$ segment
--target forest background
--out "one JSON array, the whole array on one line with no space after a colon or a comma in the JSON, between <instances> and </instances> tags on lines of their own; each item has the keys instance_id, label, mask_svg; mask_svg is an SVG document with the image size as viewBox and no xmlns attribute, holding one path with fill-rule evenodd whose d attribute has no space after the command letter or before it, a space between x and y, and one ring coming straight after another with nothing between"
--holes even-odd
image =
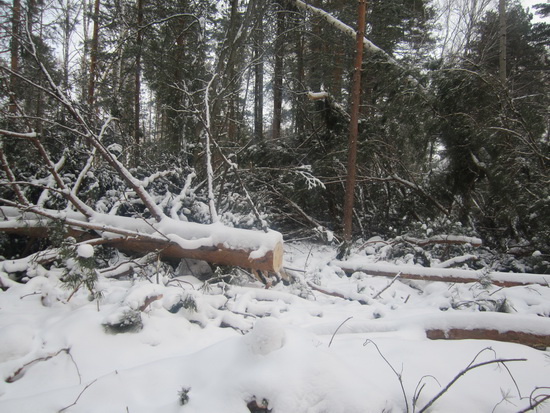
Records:
<instances>
[{"instance_id":1,"label":"forest background","mask_svg":"<svg viewBox=\"0 0 550 413\"><path fill-rule=\"evenodd\" d=\"M357 2L320 0L310 2L245 0L215 1L176 0L161 2L113 0L0 1L0 117L2 173L0 203L24 212L34 207L60 211L66 208L132 217L152 217L160 210L185 221L208 223L219 220L229 226L248 228L268 226L283 233L286 240L309 238L341 242L355 41L343 28L357 26ZM354 217L354 238L416 236L445 233L480 237L499 258L500 269L511 270L514 264L501 259L504 253L523 260L521 270L548 273L550 248L549 49L548 3L527 10L517 0L499 4L484 0L430 2L422 0L368 1L366 37L374 47L366 47L362 70ZM48 240L22 237L12 228L0 237L2 254L10 259L61 243L52 230ZM139 193L145 187L154 205ZM323 11L340 21L334 26Z\"/></svg>"}]
</instances>

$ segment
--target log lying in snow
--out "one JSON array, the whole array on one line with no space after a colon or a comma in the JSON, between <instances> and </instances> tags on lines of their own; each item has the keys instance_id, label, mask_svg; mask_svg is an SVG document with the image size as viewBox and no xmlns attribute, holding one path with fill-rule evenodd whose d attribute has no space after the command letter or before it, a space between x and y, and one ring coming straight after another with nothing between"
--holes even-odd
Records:
<instances>
[{"instance_id":1,"label":"log lying in snow","mask_svg":"<svg viewBox=\"0 0 550 413\"><path fill-rule=\"evenodd\" d=\"M78 212L37 209L23 213L12 207L0 207L0 216L4 216L4 221L0 221L0 231L22 234L28 236L43 237L47 235L52 223L56 219L70 229L71 236L78 236L89 239L94 237L93 243L108 245L127 251L141 253L158 252L161 256L174 259L189 258L201 259L216 264L236 266L256 270L281 273L283 258L283 242L281 234L274 231L264 232L227 227L221 224L201 224L178 221L166 217L160 222L142 219L116 216L96 213L91 221Z\"/></svg>"},{"instance_id":2,"label":"log lying in snow","mask_svg":"<svg viewBox=\"0 0 550 413\"><path fill-rule=\"evenodd\" d=\"M490 328L484 329L478 328L470 329L452 328L447 330L433 329L426 331L427 338L435 340L438 339L450 339L454 340L469 339L478 339L498 341L509 342L526 345L539 349L545 349L550 346L550 334L537 334L520 331L509 331L503 332Z\"/></svg>"},{"instance_id":3,"label":"log lying in snow","mask_svg":"<svg viewBox=\"0 0 550 413\"><path fill-rule=\"evenodd\" d=\"M338 334L354 334L359 333L363 334L393 332L403 330L419 330L424 332L429 339L475 339L492 340L517 343L537 348L543 348L550 347L550 319L545 317L503 313L447 311L428 315L414 315L397 319L356 320L352 319L347 322L338 330ZM313 326L311 330L317 334L332 335L339 326L339 322Z\"/></svg>"},{"instance_id":4,"label":"log lying in snow","mask_svg":"<svg viewBox=\"0 0 550 413\"><path fill-rule=\"evenodd\" d=\"M403 241L414 244L420 246L425 246L435 244L460 245L466 244L470 244L475 247L478 247L482 245L482 239L475 237L457 236L449 235L438 235L427 238L421 239L408 236L404 236L400 237Z\"/></svg>"},{"instance_id":5,"label":"log lying in snow","mask_svg":"<svg viewBox=\"0 0 550 413\"><path fill-rule=\"evenodd\" d=\"M237 248L233 246L220 243L213 245L200 246L196 248L185 248L173 242L145 237L139 237L135 238L120 238L107 241L103 243L118 249L132 252L143 253L158 251L163 258L176 259L188 258L202 260L216 264L235 266L257 270L279 273L282 267L283 255L283 246L282 241L274 243L270 248L262 251L248 247ZM243 236L248 236L247 230L240 230ZM254 231L250 231L256 235L261 233Z\"/></svg>"},{"instance_id":6,"label":"log lying in snow","mask_svg":"<svg viewBox=\"0 0 550 413\"><path fill-rule=\"evenodd\" d=\"M550 286L550 275L538 274L511 273L497 272L488 272L458 269L440 268L430 268L410 265L404 266L396 265L388 263L369 263L362 260L350 260L346 261L333 261L332 264L340 268L346 273L351 274L358 271L377 276L393 277L400 272L400 278L407 279L449 282L454 283L489 282L499 286L508 287L535 284L539 284L545 286Z\"/></svg>"}]
</instances>

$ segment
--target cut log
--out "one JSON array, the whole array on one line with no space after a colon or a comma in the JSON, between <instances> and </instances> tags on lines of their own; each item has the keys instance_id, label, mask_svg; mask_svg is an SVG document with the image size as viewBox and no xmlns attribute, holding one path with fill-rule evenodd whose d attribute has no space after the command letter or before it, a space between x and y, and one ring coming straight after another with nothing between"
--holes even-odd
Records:
<instances>
[{"instance_id":1,"label":"cut log","mask_svg":"<svg viewBox=\"0 0 550 413\"><path fill-rule=\"evenodd\" d=\"M550 286L550 275L540 274L489 272L459 269L439 268L431 268L415 266L401 266L388 263L370 263L360 260L350 260L346 261L333 261L332 264L340 268L347 274L352 274L359 271L376 276L393 277L400 272L400 278L407 279L456 283L488 282L499 286L508 287L535 284L546 286Z\"/></svg>"},{"instance_id":2,"label":"cut log","mask_svg":"<svg viewBox=\"0 0 550 413\"><path fill-rule=\"evenodd\" d=\"M471 339L477 339L510 342L525 345L539 349L545 349L550 346L550 334L536 334L520 331L509 331L503 332L493 329L482 329L478 328L470 329L452 328L448 330L433 329L425 331L428 339L450 339L454 340Z\"/></svg>"},{"instance_id":3,"label":"cut log","mask_svg":"<svg viewBox=\"0 0 550 413\"><path fill-rule=\"evenodd\" d=\"M149 237L140 237L138 238L121 238L110 240L103 242L104 245L108 245L121 250L136 253L148 253L158 251L162 258L178 260L185 258L197 259L216 264L234 266L256 270L272 272L279 274L282 267L283 257L283 246L282 242L275 244L272 249L266 251L264 255L256 257L250 257L254 251L248 248L238 249L233 248L220 243L214 246L204 246L193 249L187 249L169 241L147 238Z\"/></svg>"},{"instance_id":4,"label":"cut log","mask_svg":"<svg viewBox=\"0 0 550 413\"><path fill-rule=\"evenodd\" d=\"M502 341L516 343L540 349L550 347L550 318L526 315L488 312L474 312L450 311L431 314L421 314L395 318L383 318L371 320L352 319L347 322L338 330L338 334L363 334L382 333L416 329L425 332L427 339L476 339ZM334 321L323 325L317 325L311 328L312 332L322 335L332 335L338 327L338 322Z\"/></svg>"},{"instance_id":5,"label":"cut log","mask_svg":"<svg viewBox=\"0 0 550 413\"><path fill-rule=\"evenodd\" d=\"M0 212L6 220L0 222L0 231L35 237L47 237L55 219L69 229L69 234L78 240L95 239L91 243L111 246L126 251L143 254L157 251L163 258L175 259L190 258L203 260L211 263L245 268L282 274L283 254L283 242L282 235L275 231L265 232L227 227L221 224L211 224L207 225L178 221L165 217L160 223L149 220L100 214L95 214L93 222L89 222L83 215L75 212L63 212L42 209L21 213L16 208L0 207Z\"/></svg>"}]
</instances>

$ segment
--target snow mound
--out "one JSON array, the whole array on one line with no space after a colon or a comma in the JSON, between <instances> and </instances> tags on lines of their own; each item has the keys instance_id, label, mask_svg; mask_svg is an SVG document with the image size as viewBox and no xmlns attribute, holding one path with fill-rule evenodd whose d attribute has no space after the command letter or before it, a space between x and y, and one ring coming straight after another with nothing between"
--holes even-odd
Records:
<instances>
[{"instance_id":1,"label":"snow mound","mask_svg":"<svg viewBox=\"0 0 550 413\"><path fill-rule=\"evenodd\" d=\"M250 350L255 354L262 355L266 355L283 347L285 340L285 331L281 322L275 318L267 317L258 320L255 324L253 329L245 338Z\"/></svg>"},{"instance_id":2,"label":"snow mound","mask_svg":"<svg viewBox=\"0 0 550 413\"><path fill-rule=\"evenodd\" d=\"M33 329L29 326L24 324L10 324L1 328L0 329L0 363L19 358L24 356L32 350L34 337Z\"/></svg>"},{"instance_id":3,"label":"snow mound","mask_svg":"<svg viewBox=\"0 0 550 413\"><path fill-rule=\"evenodd\" d=\"M82 258L90 258L94 256L94 249L92 245L86 244L82 244L78 246L76 251L78 256Z\"/></svg>"}]
</instances>

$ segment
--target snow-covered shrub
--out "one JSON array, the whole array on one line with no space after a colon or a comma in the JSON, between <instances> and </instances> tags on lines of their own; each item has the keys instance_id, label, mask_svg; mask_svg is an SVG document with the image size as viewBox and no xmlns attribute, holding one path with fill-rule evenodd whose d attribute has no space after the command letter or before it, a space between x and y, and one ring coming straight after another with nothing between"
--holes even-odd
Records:
<instances>
[{"instance_id":1,"label":"snow-covered shrub","mask_svg":"<svg viewBox=\"0 0 550 413\"><path fill-rule=\"evenodd\" d=\"M69 237L63 243L59 255L62 260L62 264L65 269L64 275L62 276L61 280L65 288L72 290L71 296L83 286L89 291L91 299L97 299L101 298L101 292L95 287L98 280L98 272L97 272L93 246L86 244L77 244L73 237Z\"/></svg>"},{"instance_id":2,"label":"snow-covered shrub","mask_svg":"<svg viewBox=\"0 0 550 413\"><path fill-rule=\"evenodd\" d=\"M113 313L106 317L102 324L106 332L114 334L140 331L143 327L141 312L138 310L133 309L127 306L123 306L116 309Z\"/></svg>"},{"instance_id":3,"label":"snow-covered shrub","mask_svg":"<svg viewBox=\"0 0 550 413\"><path fill-rule=\"evenodd\" d=\"M189 401L189 393L191 389L190 387L182 387L181 390L178 391L178 394L179 404L182 406L186 405Z\"/></svg>"}]
</instances>

